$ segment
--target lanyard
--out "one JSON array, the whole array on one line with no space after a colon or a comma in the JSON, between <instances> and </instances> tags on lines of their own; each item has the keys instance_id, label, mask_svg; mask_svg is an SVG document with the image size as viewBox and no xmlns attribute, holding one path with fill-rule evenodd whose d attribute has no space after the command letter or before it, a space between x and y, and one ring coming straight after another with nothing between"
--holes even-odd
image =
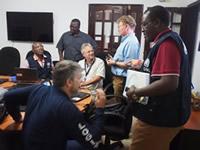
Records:
<instances>
[{"instance_id":1,"label":"lanyard","mask_svg":"<svg viewBox=\"0 0 200 150\"><path fill-rule=\"evenodd\" d=\"M96 59L94 59L92 63L91 64L90 66L89 64L89 69L87 66L86 61L85 59L84 69L85 73L85 77L88 75Z\"/></svg>"}]
</instances>

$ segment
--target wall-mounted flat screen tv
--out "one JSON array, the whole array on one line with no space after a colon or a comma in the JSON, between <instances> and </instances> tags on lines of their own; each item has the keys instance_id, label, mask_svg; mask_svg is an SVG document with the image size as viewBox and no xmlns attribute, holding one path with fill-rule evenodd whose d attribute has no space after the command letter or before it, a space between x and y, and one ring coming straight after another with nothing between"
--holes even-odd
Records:
<instances>
[{"instance_id":1,"label":"wall-mounted flat screen tv","mask_svg":"<svg viewBox=\"0 0 200 150\"><path fill-rule=\"evenodd\" d=\"M17 41L32 41L49 42L53 42L53 13L45 12L8 12L6 13L7 17L7 32L8 40Z\"/></svg>"}]
</instances>

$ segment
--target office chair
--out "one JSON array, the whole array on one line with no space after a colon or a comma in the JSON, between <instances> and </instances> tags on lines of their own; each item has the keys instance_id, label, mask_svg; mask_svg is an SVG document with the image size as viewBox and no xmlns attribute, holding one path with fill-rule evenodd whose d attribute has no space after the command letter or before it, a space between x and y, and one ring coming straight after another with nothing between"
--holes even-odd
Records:
<instances>
[{"instance_id":1,"label":"office chair","mask_svg":"<svg viewBox=\"0 0 200 150\"><path fill-rule=\"evenodd\" d=\"M124 97L119 97L112 95L107 95L107 100L108 104L106 104L104 115L104 123L105 121L104 132L105 138L104 145L104 149L107 150L111 150L123 147L121 140L129 138L129 133L131 128L132 122L132 104ZM111 140L114 141L118 141L111 144Z\"/></svg>"},{"instance_id":2,"label":"office chair","mask_svg":"<svg viewBox=\"0 0 200 150\"><path fill-rule=\"evenodd\" d=\"M105 77L103 81L103 87L105 90L103 91L106 91L106 94L113 94L114 92L114 91L111 84L112 84L112 75L113 77L111 70L111 68L108 64L107 66L106 58L108 54L108 52L101 51L97 51L99 52L96 52L96 56L100 58L104 61L106 73L105 71Z\"/></svg>"},{"instance_id":3,"label":"office chair","mask_svg":"<svg viewBox=\"0 0 200 150\"><path fill-rule=\"evenodd\" d=\"M0 75L7 75L12 76L10 75L15 75L14 67L15 68L20 66L20 54L18 50L16 48L12 47L5 47L0 50Z\"/></svg>"},{"instance_id":4,"label":"office chair","mask_svg":"<svg viewBox=\"0 0 200 150\"><path fill-rule=\"evenodd\" d=\"M123 147L123 143L120 141L129 138L129 133L131 128L132 122L132 104L124 97L119 97L112 95L107 95L107 100L106 105L104 109L104 128L103 135L105 135L105 139L103 143L100 148L100 150L112 150L116 149L116 150ZM88 104L88 105L85 110L84 115L85 119L89 122L93 120L94 118L95 113L94 112L95 108L94 104ZM112 142L111 144L111 140L117 142ZM119 100L120 98L120 102Z\"/></svg>"}]
</instances>

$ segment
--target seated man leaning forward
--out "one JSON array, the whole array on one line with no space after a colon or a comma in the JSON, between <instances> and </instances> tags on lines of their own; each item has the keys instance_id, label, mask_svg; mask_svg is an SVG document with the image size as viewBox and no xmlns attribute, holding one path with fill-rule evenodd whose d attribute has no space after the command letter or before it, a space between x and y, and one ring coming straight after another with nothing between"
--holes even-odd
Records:
<instances>
[{"instance_id":1,"label":"seated man leaning forward","mask_svg":"<svg viewBox=\"0 0 200 150\"><path fill-rule=\"evenodd\" d=\"M83 45L82 43L81 50L82 54L84 57L84 59L78 62L83 69L82 76L83 74L81 85L81 87L87 87L91 88L92 87L94 89L98 88L102 88L103 86L103 80L105 77L105 65L103 60L99 58L95 57L94 50L91 44L89 43L84 43Z\"/></svg>"},{"instance_id":2,"label":"seated man leaning forward","mask_svg":"<svg viewBox=\"0 0 200 150\"><path fill-rule=\"evenodd\" d=\"M70 140L75 140L81 144L85 149L94 149L98 148L103 128L103 108L104 108L106 99L103 90L97 89L97 98L95 102L96 107L94 120L89 123L85 120L83 113L77 108L70 98L73 94L77 92L79 88L81 79L81 73L82 69L78 63L70 61L65 60L56 64L55 68L53 71L53 86L35 85L28 87L11 90L4 95L4 98L8 112L17 123L23 120L20 114L18 105L23 104L27 104L23 127L23 132L24 144L25 150L65 150L66 142Z\"/></svg>"},{"instance_id":3,"label":"seated man leaning forward","mask_svg":"<svg viewBox=\"0 0 200 150\"><path fill-rule=\"evenodd\" d=\"M51 79L52 74L51 73L53 64L52 62L50 52L49 54L46 50L44 54L44 48L42 44L43 43L38 42L34 42L32 45L32 49L33 55L30 54L26 59L27 60L26 63L25 67L28 68L36 68L38 72L38 77L41 79Z\"/></svg>"}]
</instances>

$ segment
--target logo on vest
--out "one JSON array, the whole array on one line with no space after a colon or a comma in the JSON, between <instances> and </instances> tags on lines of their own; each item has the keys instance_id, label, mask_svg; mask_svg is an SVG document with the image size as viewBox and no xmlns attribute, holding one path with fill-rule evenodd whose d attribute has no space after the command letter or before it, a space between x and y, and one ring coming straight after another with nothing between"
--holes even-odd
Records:
<instances>
[{"instance_id":1,"label":"logo on vest","mask_svg":"<svg viewBox=\"0 0 200 150\"><path fill-rule=\"evenodd\" d=\"M150 61L148 57L144 62L143 69L143 71L148 72L150 72L149 65L150 65Z\"/></svg>"}]
</instances>

